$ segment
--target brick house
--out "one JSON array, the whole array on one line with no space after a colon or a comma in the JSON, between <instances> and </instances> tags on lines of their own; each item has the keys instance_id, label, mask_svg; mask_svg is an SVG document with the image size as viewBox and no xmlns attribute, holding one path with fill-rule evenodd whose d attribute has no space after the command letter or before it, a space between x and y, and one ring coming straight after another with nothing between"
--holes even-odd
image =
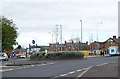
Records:
<instances>
[{"instance_id":1,"label":"brick house","mask_svg":"<svg viewBox=\"0 0 120 79\"><path fill-rule=\"evenodd\" d=\"M73 42L66 42L66 40L64 44L54 43L51 44L50 42L49 47L49 51L77 51L84 50L88 50L89 48L88 42L84 43L78 42L71 41Z\"/></svg>"},{"instance_id":2,"label":"brick house","mask_svg":"<svg viewBox=\"0 0 120 79\"><path fill-rule=\"evenodd\" d=\"M119 40L120 42L120 37L116 38L116 36L113 36L113 38L110 38L103 42L99 42L95 41L89 45L89 49L93 51L96 50L100 50L107 51L110 46L118 46Z\"/></svg>"}]
</instances>

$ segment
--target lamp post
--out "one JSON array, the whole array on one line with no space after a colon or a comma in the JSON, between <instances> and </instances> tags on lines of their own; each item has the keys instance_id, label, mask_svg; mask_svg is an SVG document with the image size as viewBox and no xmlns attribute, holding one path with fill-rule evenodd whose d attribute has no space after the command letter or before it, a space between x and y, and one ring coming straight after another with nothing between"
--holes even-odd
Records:
<instances>
[{"instance_id":1,"label":"lamp post","mask_svg":"<svg viewBox=\"0 0 120 79\"><path fill-rule=\"evenodd\" d=\"M56 23L56 50L57 52L57 48L58 38L58 26L57 28L58 25Z\"/></svg>"},{"instance_id":2,"label":"lamp post","mask_svg":"<svg viewBox=\"0 0 120 79\"><path fill-rule=\"evenodd\" d=\"M62 25L60 25L60 42L62 45Z\"/></svg>"},{"instance_id":3,"label":"lamp post","mask_svg":"<svg viewBox=\"0 0 120 79\"><path fill-rule=\"evenodd\" d=\"M51 42L53 43L53 33L51 32L48 33L51 34L52 34Z\"/></svg>"},{"instance_id":4,"label":"lamp post","mask_svg":"<svg viewBox=\"0 0 120 79\"><path fill-rule=\"evenodd\" d=\"M81 24L81 39L80 48L82 52L82 20L80 20Z\"/></svg>"},{"instance_id":5,"label":"lamp post","mask_svg":"<svg viewBox=\"0 0 120 79\"><path fill-rule=\"evenodd\" d=\"M96 35L97 39L96 37L97 42L96 45L96 50L99 50L99 46L100 46L98 42L98 26L99 24L103 24L103 22L99 22L98 24L97 22L97 31Z\"/></svg>"},{"instance_id":6,"label":"lamp post","mask_svg":"<svg viewBox=\"0 0 120 79\"><path fill-rule=\"evenodd\" d=\"M80 20L81 24L81 43L82 41L82 20Z\"/></svg>"},{"instance_id":7,"label":"lamp post","mask_svg":"<svg viewBox=\"0 0 120 79\"><path fill-rule=\"evenodd\" d=\"M96 38L97 36L96 40L98 41L98 26L99 24L103 24L103 22L99 22L98 24L97 22L97 29Z\"/></svg>"}]
</instances>

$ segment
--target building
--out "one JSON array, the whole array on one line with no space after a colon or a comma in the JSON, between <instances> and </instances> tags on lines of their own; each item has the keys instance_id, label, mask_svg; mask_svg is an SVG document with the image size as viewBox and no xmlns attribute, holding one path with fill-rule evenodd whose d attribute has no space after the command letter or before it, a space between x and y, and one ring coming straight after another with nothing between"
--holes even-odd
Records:
<instances>
[{"instance_id":1,"label":"building","mask_svg":"<svg viewBox=\"0 0 120 79\"><path fill-rule=\"evenodd\" d=\"M108 48L111 46L118 46L120 39L120 37L116 38L116 36L113 36L113 38L110 38L103 42L99 42L95 41L89 45L89 49L93 51L92 53L94 53L95 49L96 50L108 51Z\"/></svg>"},{"instance_id":2,"label":"building","mask_svg":"<svg viewBox=\"0 0 120 79\"><path fill-rule=\"evenodd\" d=\"M78 42L71 41L73 42L66 42L66 40L64 44L55 43L51 44L50 42L49 47L49 51L75 51L88 50L89 48L88 42L84 43Z\"/></svg>"}]
</instances>

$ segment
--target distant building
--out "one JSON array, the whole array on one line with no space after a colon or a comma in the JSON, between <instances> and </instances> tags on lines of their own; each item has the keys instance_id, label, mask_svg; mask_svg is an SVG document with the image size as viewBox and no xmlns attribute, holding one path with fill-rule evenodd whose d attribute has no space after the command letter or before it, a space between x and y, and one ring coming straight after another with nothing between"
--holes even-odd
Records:
<instances>
[{"instance_id":1,"label":"distant building","mask_svg":"<svg viewBox=\"0 0 120 79\"><path fill-rule=\"evenodd\" d=\"M41 48L42 48L46 50L50 49L49 48L49 46L38 46L37 44L35 45L30 45L29 43L29 49L34 52L39 52Z\"/></svg>"},{"instance_id":2,"label":"distant building","mask_svg":"<svg viewBox=\"0 0 120 79\"><path fill-rule=\"evenodd\" d=\"M66 40L64 44L54 43L51 44L50 42L49 47L49 51L77 51L84 50L88 50L89 48L88 42L84 43L78 42L71 41L73 42L66 42Z\"/></svg>"},{"instance_id":3,"label":"distant building","mask_svg":"<svg viewBox=\"0 0 120 79\"><path fill-rule=\"evenodd\" d=\"M90 44L90 47L89 45L90 50L94 50L92 51L96 50L100 50L107 51L110 46L118 46L119 40L120 42L120 37L116 38L116 36L113 36L113 38L110 38L103 42L99 42L95 41L94 42Z\"/></svg>"}]
</instances>

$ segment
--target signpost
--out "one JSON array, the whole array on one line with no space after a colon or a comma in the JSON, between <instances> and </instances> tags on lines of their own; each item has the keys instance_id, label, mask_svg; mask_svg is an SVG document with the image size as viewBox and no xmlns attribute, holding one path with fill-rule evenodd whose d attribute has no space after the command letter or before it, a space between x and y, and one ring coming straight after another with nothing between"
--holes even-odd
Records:
<instances>
[{"instance_id":1,"label":"signpost","mask_svg":"<svg viewBox=\"0 0 120 79\"><path fill-rule=\"evenodd\" d=\"M15 60L16 54L13 50L12 55L13 59L14 57L14 63L15 65Z\"/></svg>"}]
</instances>

